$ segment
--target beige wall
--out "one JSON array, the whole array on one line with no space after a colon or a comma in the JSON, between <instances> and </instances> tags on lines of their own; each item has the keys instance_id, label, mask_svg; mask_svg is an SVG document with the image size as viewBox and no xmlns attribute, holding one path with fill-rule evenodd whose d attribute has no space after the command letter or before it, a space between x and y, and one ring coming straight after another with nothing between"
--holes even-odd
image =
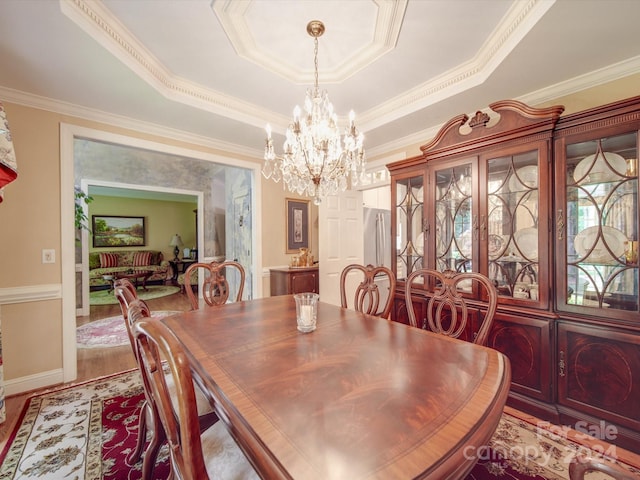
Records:
<instances>
[{"instance_id":1,"label":"beige wall","mask_svg":"<svg viewBox=\"0 0 640 480\"><path fill-rule=\"evenodd\" d=\"M196 243L196 234L195 215L193 210L197 208L197 203L179 202L128 198L94 195L93 200L89 205L89 222L92 215L135 216L145 218L146 247L130 248L134 250L162 250L165 261L174 258L173 249L169 244L173 236L178 233L182 239L185 247L192 248ZM93 248L91 239L88 247L90 251L102 251L109 250L109 248ZM179 256L182 257L182 248Z\"/></svg>"},{"instance_id":2,"label":"beige wall","mask_svg":"<svg viewBox=\"0 0 640 480\"><path fill-rule=\"evenodd\" d=\"M18 180L5 188L5 200L0 206L0 223L3 233L0 237L0 250L2 257L0 272L0 317L2 324L4 375L7 382L22 377L42 375L46 372L62 368L62 349L61 342L62 316L60 299L31 301L23 299L30 286L37 290L47 291L61 283L61 267L59 255L55 264L41 264L41 250L53 248L58 255L61 249L60 166L59 130L61 122L92 128L210 153L223 154L204 147L157 137L24 106L6 103L5 108L14 141L19 171ZM261 182L262 230L259 234L262 250L263 267L287 265L291 256L285 253L285 233L284 198L294 196L283 190L282 185L259 178ZM568 105L567 113L640 94L640 75L614 82L608 86L595 88L548 103ZM318 210L311 204L310 220L312 228L311 250L317 256ZM418 144L402 149L409 156L419 154ZM268 296L268 277L263 277L263 293ZM241 158L246 161L262 162L260 159ZM461 112L450 112L453 117ZM421 145L431 139L425 138Z\"/></svg>"},{"instance_id":3,"label":"beige wall","mask_svg":"<svg viewBox=\"0 0 640 480\"><path fill-rule=\"evenodd\" d=\"M263 221L262 228L263 264L265 268L289 265L292 255L286 253L286 232L285 198L305 198L284 190L281 182L276 183L270 180L262 182L262 200ZM310 223L310 249L315 258L318 259L318 207L310 201L309 219ZM263 276L263 296L270 296L270 280L269 276Z\"/></svg>"}]
</instances>

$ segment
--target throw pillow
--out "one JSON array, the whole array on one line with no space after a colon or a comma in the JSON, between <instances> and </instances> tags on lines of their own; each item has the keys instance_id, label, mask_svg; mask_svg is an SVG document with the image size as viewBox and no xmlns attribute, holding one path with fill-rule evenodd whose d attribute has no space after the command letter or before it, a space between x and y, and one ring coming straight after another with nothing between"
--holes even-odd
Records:
<instances>
[{"instance_id":1,"label":"throw pillow","mask_svg":"<svg viewBox=\"0 0 640 480\"><path fill-rule=\"evenodd\" d=\"M114 253L100 253L100 268L114 268L118 266L118 255Z\"/></svg>"},{"instance_id":2,"label":"throw pillow","mask_svg":"<svg viewBox=\"0 0 640 480\"><path fill-rule=\"evenodd\" d=\"M152 253L150 252L135 252L133 259L133 265L134 267L141 266L147 266L151 264L151 259Z\"/></svg>"}]
</instances>

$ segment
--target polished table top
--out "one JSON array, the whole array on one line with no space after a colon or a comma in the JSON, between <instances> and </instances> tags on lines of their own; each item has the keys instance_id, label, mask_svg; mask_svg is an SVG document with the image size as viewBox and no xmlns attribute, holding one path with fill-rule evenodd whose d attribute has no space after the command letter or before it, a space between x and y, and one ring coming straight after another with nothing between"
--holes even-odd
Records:
<instances>
[{"instance_id":1,"label":"polished table top","mask_svg":"<svg viewBox=\"0 0 640 480\"><path fill-rule=\"evenodd\" d=\"M262 478L329 479L461 478L474 466L476 448L487 444L499 421L510 385L509 361L497 351L324 303L319 303L317 329L309 334L299 333L296 327L294 298L289 295L248 301L183 313L162 319L173 331L186 348L196 379L210 395L217 411Z\"/></svg>"}]
</instances>

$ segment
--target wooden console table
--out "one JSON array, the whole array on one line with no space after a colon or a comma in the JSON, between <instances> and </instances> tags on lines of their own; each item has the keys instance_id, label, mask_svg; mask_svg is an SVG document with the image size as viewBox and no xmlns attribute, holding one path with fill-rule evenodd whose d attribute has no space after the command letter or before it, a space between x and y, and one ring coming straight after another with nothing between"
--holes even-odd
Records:
<instances>
[{"instance_id":1,"label":"wooden console table","mask_svg":"<svg viewBox=\"0 0 640 480\"><path fill-rule=\"evenodd\" d=\"M294 267L274 268L270 269L270 295L274 296L308 292L319 293L319 269L317 265L312 267Z\"/></svg>"}]
</instances>

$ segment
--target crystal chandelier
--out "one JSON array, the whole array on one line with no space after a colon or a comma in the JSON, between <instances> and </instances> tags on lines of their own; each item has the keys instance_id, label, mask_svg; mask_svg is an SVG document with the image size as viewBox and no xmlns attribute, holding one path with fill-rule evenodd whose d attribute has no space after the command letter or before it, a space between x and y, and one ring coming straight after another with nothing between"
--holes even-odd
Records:
<instances>
[{"instance_id":1,"label":"crystal chandelier","mask_svg":"<svg viewBox=\"0 0 640 480\"><path fill-rule=\"evenodd\" d=\"M364 173L365 157L363 145L363 135L356 129L354 121L354 112L350 111L349 124L341 138L336 115L330 102L326 91L320 91L318 85L318 38L324 33L325 27L321 21L313 20L307 26L307 33L314 38L314 56L315 82L313 90L309 89L306 93L303 117L298 106L295 107L293 120L287 128L282 156L277 156L274 151L270 125L266 127L267 135L262 173L267 179L271 178L276 182L282 179L288 190L303 195L313 196L315 205L320 205L322 196L332 195L345 190L350 185L356 185Z\"/></svg>"}]
</instances>

